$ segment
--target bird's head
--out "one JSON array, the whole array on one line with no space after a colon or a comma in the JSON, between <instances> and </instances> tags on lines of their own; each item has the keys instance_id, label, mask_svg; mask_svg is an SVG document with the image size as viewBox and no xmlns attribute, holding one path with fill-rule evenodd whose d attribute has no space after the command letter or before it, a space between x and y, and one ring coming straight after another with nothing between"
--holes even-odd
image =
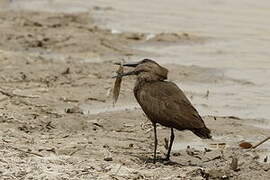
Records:
<instances>
[{"instance_id":1,"label":"bird's head","mask_svg":"<svg viewBox=\"0 0 270 180\"><path fill-rule=\"evenodd\" d=\"M133 63L127 63L122 65L124 66L131 67L135 68L133 70L125 73L119 74L120 77L131 75L135 75L139 78L137 79L148 81L158 81L167 79L168 70L160 65L154 61L150 59L144 59L140 61ZM119 65L121 64L117 63L115 63Z\"/></svg>"}]
</instances>

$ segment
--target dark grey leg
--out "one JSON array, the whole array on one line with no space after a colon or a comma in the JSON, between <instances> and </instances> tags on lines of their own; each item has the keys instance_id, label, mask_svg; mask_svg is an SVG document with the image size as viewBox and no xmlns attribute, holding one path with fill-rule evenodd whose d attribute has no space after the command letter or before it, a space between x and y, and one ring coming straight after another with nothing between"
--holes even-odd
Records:
<instances>
[{"instance_id":1,"label":"dark grey leg","mask_svg":"<svg viewBox=\"0 0 270 180\"><path fill-rule=\"evenodd\" d=\"M158 143L157 138L156 125L156 123L153 123L154 129L154 139L155 137L154 144L154 158L153 162L155 165L156 161L156 157L157 143Z\"/></svg>"},{"instance_id":2,"label":"dark grey leg","mask_svg":"<svg viewBox=\"0 0 270 180\"><path fill-rule=\"evenodd\" d=\"M166 160L169 160L170 158L170 154L173 143L175 136L174 135L173 128L171 128L171 133L169 146L166 158Z\"/></svg>"}]
</instances>

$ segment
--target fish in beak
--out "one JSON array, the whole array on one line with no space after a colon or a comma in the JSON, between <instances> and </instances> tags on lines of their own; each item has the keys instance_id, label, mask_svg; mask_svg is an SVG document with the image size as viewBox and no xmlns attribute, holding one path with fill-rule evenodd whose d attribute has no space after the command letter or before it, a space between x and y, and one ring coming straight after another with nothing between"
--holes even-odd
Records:
<instances>
[{"instance_id":1,"label":"fish in beak","mask_svg":"<svg viewBox=\"0 0 270 180\"><path fill-rule=\"evenodd\" d=\"M125 76L134 75L135 75L135 71L128 71L130 72L122 73L120 75L120 73L112 77L113 78L119 78L117 77L121 78Z\"/></svg>"},{"instance_id":2,"label":"fish in beak","mask_svg":"<svg viewBox=\"0 0 270 180\"><path fill-rule=\"evenodd\" d=\"M113 78L117 78L117 77L121 78L125 76L134 75L135 75L135 71L132 71L128 72L119 74L121 73L119 73L115 76L111 77ZM128 63L122 64L122 65L123 66L132 67L136 68L134 67L138 67L136 66L140 64L137 62L130 62L132 63ZM113 64L120 65L121 65L121 64L122 63L115 63Z\"/></svg>"}]
</instances>

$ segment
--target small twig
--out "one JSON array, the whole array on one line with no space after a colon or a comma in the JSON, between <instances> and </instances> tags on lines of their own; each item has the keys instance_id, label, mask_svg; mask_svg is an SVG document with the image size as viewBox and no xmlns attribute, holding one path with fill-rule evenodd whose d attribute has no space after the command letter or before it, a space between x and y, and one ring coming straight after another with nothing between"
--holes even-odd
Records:
<instances>
[{"instance_id":1,"label":"small twig","mask_svg":"<svg viewBox=\"0 0 270 180\"><path fill-rule=\"evenodd\" d=\"M35 155L40 157L44 157L44 156L38 153L33 152L29 151L27 151L20 149L16 147L11 146L7 146L13 149L24 153L29 154Z\"/></svg>"},{"instance_id":2,"label":"small twig","mask_svg":"<svg viewBox=\"0 0 270 180\"><path fill-rule=\"evenodd\" d=\"M199 155L198 151L193 148L190 148L190 146L187 146L186 153L190 156L200 159L202 159Z\"/></svg>"},{"instance_id":3,"label":"small twig","mask_svg":"<svg viewBox=\"0 0 270 180\"><path fill-rule=\"evenodd\" d=\"M81 150L82 149L76 149L70 153L69 156L71 156L75 154L77 152Z\"/></svg>"},{"instance_id":4,"label":"small twig","mask_svg":"<svg viewBox=\"0 0 270 180\"><path fill-rule=\"evenodd\" d=\"M0 88L0 93L4 95L9 97L13 97L13 95L12 94L1 89Z\"/></svg>"},{"instance_id":5,"label":"small twig","mask_svg":"<svg viewBox=\"0 0 270 180\"><path fill-rule=\"evenodd\" d=\"M87 99L87 100L94 101L102 102L105 103L107 101L103 99L93 98L95 97L90 97L88 98Z\"/></svg>"},{"instance_id":6,"label":"small twig","mask_svg":"<svg viewBox=\"0 0 270 180\"><path fill-rule=\"evenodd\" d=\"M231 162L230 167L233 171L237 171L239 169L238 166L238 159L235 155L235 157L233 157Z\"/></svg>"},{"instance_id":7,"label":"small twig","mask_svg":"<svg viewBox=\"0 0 270 180\"><path fill-rule=\"evenodd\" d=\"M41 112L48 114L53 115L57 118L63 117L62 116L62 115L56 112L52 112L48 109L43 108L42 107Z\"/></svg>"},{"instance_id":8,"label":"small twig","mask_svg":"<svg viewBox=\"0 0 270 180\"><path fill-rule=\"evenodd\" d=\"M61 98L59 99L65 102L79 102L79 100L75 99Z\"/></svg>"},{"instance_id":9,"label":"small twig","mask_svg":"<svg viewBox=\"0 0 270 180\"><path fill-rule=\"evenodd\" d=\"M265 142L270 139L270 136L266 138L252 147L253 149L257 148L257 147Z\"/></svg>"},{"instance_id":10,"label":"small twig","mask_svg":"<svg viewBox=\"0 0 270 180\"><path fill-rule=\"evenodd\" d=\"M14 96L24 98L40 98L40 96L36 96L22 95L12 93L13 95Z\"/></svg>"},{"instance_id":11,"label":"small twig","mask_svg":"<svg viewBox=\"0 0 270 180\"><path fill-rule=\"evenodd\" d=\"M55 148L48 148L46 149L38 149L39 152L43 151L52 152L55 154L56 154L56 152Z\"/></svg>"},{"instance_id":12,"label":"small twig","mask_svg":"<svg viewBox=\"0 0 270 180\"><path fill-rule=\"evenodd\" d=\"M56 128L52 125L52 121L50 121L45 125L46 129L51 130L49 129L53 129Z\"/></svg>"},{"instance_id":13,"label":"small twig","mask_svg":"<svg viewBox=\"0 0 270 180\"><path fill-rule=\"evenodd\" d=\"M25 151L22 150L22 152L23 152L34 155L41 157L45 157L44 156L38 153Z\"/></svg>"},{"instance_id":14,"label":"small twig","mask_svg":"<svg viewBox=\"0 0 270 180\"><path fill-rule=\"evenodd\" d=\"M122 166L120 163L119 167L114 175L116 176L119 172Z\"/></svg>"},{"instance_id":15,"label":"small twig","mask_svg":"<svg viewBox=\"0 0 270 180\"><path fill-rule=\"evenodd\" d=\"M202 161L205 162L203 163L213 161L219 159L221 159L223 157L220 155L213 158Z\"/></svg>"},{"instance_id":16,"label":"small twig","mask_svg":"<svg viewBox=\"0 0 270 180\"><path fill-rule=\"evenodd\" d=\"M153 128L152 127L148 129L145 131L146 134L150 132Z\"/></svg>"},{"instance_id":17,"label":"small twig","mask_svg":"<svg viewBox=\"0 0 270 180\"><path fill-rule=\"evenodd\" d=\"M21 95L10 92L5 91L1 89L0 88L0 93L4 95L12 98L13 97L29 98L39 98L39 96L31 96Z\"/></svg>"},{"instance_id":18,"label":"small twig","mask_svg":"<svg viewBox=\"0 0 270 180\"><path fill-rule=\"evenodd\" d=\"M40 105L31 103L26 101L22 99L20 99L19 102L27 106L41 107L49 107L46 105Z\"/></svg>"},{"instance_id":19,"label":"small twig","mask_svg":"<svg viewBox=\"0 0 270 180\"><path fill-rule=\"evenodd\" d=\"M6 143L10 143L12 141L8 141L2 138L2 141Z\"/></svg>"}]
</instances>

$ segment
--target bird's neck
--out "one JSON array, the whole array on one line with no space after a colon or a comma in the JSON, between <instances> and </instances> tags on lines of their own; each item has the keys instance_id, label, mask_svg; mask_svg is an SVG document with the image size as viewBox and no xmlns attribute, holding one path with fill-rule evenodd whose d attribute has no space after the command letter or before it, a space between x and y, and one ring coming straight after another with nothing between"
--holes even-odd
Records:
<instances>
[{"instance_id":1,"label":"bird's neck","mask_svg":"<svg viewBox=\"0 0 270 180\"><path fill-rule=\"evenodd\" d=\"M159 75L160 74L154 73L144 72L146 73L140 73L137 77L137 82L140 83L147 82L162 81L165 79L164 77Z\"/></svg>"},{"instance_id":2,"label":"bird's neck","mask_svg":"<svg viewBox=\"0 0 270 180\"><path fill-rule=\"evenodd\" d=\"M160 77L156 76L138 76L135 84L134 91L135 97L138 92L139 94L139 92L143 87L145 85L149 83L157 82L160 81L164 81L164 79Z\"/></svg>"},{"instance_id":3,"label":"bird's neck","mask_svg":"<svg viewBox=\"0 0 270 180\"><path fill-rule=\"evenodd\" d=\"M137 94L137 93L147 82L148 81L144 81L137 79L134 87L134 93Z\"/></svg>"},{"instance_id":4,"label":"bird's neck","mask_svg":"<svg viewBox=\"0 0 270 180\"><path fill-rule=\"evenodd\" d=\"M159 73L153 73L145 72L143 73L139 73L141 74L137 75L137 79L135 84L134 91L135 97L138 94L145 84L161 81L164 81L167 77L166 75L165 77L158 74Z\"/></svg>"}]
</instances>

